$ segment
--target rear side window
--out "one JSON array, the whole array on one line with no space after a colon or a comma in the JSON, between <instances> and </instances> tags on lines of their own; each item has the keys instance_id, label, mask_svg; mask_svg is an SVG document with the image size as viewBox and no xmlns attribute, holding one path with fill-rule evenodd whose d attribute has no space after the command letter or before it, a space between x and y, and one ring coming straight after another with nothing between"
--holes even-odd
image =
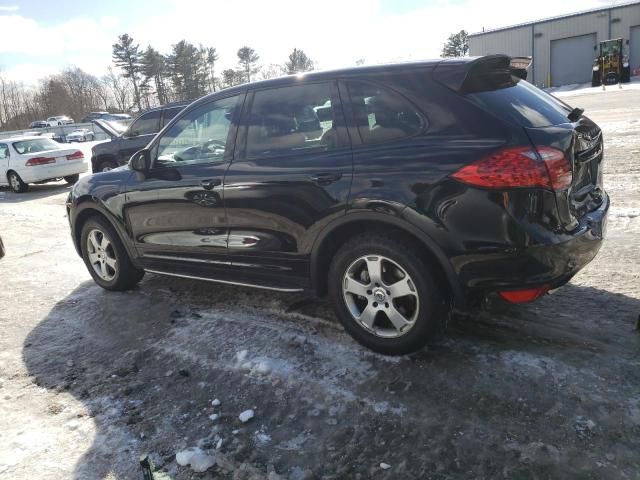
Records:
<instances>
[{"instance_id":1,"label":"rear side window","mask_svg":"<svg viewBox=\"0 0 640 480\"><path fill-rule=\"evenodd\" d=\"M7 145L5 144L0 144L0 160L5 159L9 157L9 150Z\"/></svg>"},{"instance_id":2,"label":"rear side window","mask_svg":"<svg viewBox=\"0 0 640 480\"><path fill-rule=\"evenodd\" d=\"M518 81L515 85L510 87L467 94L465 97L484 110L508 122L527 127L543 127L562 124L569 121L567 117L570 109L550 95L525 81Z\"/></svg>"},{"instance_id":3,"label":"rear side window","mask_svg":"<svg viewBox=\"0 0 640 480\"><path fill-rule=\"evenodd\" d=\"M352 81L347 83L356 122L363 144L371 144L385 142L408 137L418 133L426 126L423 117L411 103L400 95L386 88L376 85L360 82Z\"/></svg>"},{"instance_id":4,"label":"rear side window","mask_svg":"<svg viewBox=\"0 0 640 480\"><path fill-rule=\"evenodd\" d=\"M183 109L185 107L178 107L176 108L171 108L167 109L164 111L163 122L162 127L163 127Z\"/></svg>"},{"instance_id":5,"label":"rear side window","mask_svg":"<svg viewBox=\"0 0 640 480\"><path fill-rule=\"evenodd\" d=\"M149 112L143 115L134 122L129 129L128 136L136 136L154 134L159 131L161 110L157 110L155 111Z\"/></svg>"},{"instance_id":6,"label":"rear side window","mask_svg":"<svg viewBox=\"0 0 640 480\"><path fill-rule=\"evenodd\" d=\"M334 109L332 105L332 83L317 83L263 90L255 93L250 111L245 122L247 126L246 157L251 158L300 152L314 152L327 150L337 146L337 134L334 125Z\"/></svg>"}]
</instances>

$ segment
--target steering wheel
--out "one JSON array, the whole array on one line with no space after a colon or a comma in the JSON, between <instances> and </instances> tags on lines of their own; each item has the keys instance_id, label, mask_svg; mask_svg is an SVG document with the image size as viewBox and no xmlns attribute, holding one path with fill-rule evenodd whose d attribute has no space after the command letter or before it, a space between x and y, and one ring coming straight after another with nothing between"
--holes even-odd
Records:
<instances>
[{"instance_id":1,"label":"steering wheel","mask_svg":"<svg viewBox=\"0 0 640 480\"><path fill-rule=\"evenodd\" d=\"M202 151L212 153L217 149L225 149L226 145L225 142L218 140L214 139L210 139L208 140L202 144Z\"/></svg>"}]
</instances>

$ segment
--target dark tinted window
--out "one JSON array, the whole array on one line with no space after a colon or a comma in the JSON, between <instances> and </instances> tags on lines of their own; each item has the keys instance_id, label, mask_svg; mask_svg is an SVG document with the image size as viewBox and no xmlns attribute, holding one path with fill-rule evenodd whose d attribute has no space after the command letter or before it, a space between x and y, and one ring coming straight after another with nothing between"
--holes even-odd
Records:
<instances>
[{"instance_id":1,"label":"dark tinted window","mask_svg":"<svg viewBox=\"0 0 640 480\"><path fill-rule=\"evenodd\" d=\"M137 136L157 133L159 131L160 119L161 113L159 109L155 111L149 112L143 115L134 122L129 129L127 136Z\"/></svg>"},{"instance_id":2,"label":"dark tinted window","mask_svg":"<svg viewBox=\"0 0 640 480\"><path fill-rule=\"evenodd\" d=\"M541 127L556 125L569 122L567 116L570 110L568 107L550 95L525 81L520 81L511 87L468 94L465 96L484 110L497 116L508 122L517 124L526 127Z\"/></svg>"},{"instance_id":3,"label":"dark tinted window","mask_svg":"<svg viewBox=\"0 0 640 480\"><path fill-rule=\"evenodd\" d=\"M319 83L257 91L254 97L250 112L247 118L247 140L246 153L247 157L253 157L303 151L317 151L329 149L337 146L337 135L334 126L334 113L331 101L332 83Z\"/></svg>"},{"instance_id":4,"label":"dark tinted window","mask_svg":"<svg viewBox=\"0 0 640 480\"><path fill-rule=\"evenodd\" d=\"M348 88L353 107L354 115L362 141L366 144L390 141L411 136L421 131L425 125L423 118L411 103L400 95L386 88L366 83L356 82L348 82Z\"/></svg>"},{"instance_id":5,"label":"dark tinted window","mask_svg":"<svg viewBox=\"0 0 640 480\"><path fill-rule=\"evenodd\" d=\"M163 127L183 109L185 107L178 107L174 108L170 108L165 110L164 112L163 123Z\"/></svg>"}]
</instances>

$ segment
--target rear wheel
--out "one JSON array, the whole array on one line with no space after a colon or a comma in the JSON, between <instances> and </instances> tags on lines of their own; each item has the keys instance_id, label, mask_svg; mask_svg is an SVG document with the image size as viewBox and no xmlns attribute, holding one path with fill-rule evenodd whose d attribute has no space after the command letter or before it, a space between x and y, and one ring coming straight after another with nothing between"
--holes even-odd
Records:
<instances>
[{"instance_id":1,"label":"rear wheel","mask_svg":"<svg viewBox=\"0 0 640 480\"><path fill-rule=\"evenodd\" d=\"M79 179L79 174L74 174L76 175L65 176L64 179L67 183L72 185L76 183Z\"/></svg>"},{"instance_id":2,"label":"rear wheel","mask_svg":"<svg viewBox=\"0 0 640 480\"><path fill-rule=\"evenodd\" d=\"M345 328L358 342L375 351L390 355L400 355L416 351L438 336L443 329L447 311L444 298L427 263L422 260L416 248L409 244L374 234L359 236L343 246L334 257L329 272L329 291L335 312Z\"/></svg>"},{"instance_id":3,"label":"rear wheel","mask_svg":"<svg viewBox=\"0 0 640 480\"><path fill-rule=\"evenodd\" d=\"M97 284L107 290L119 291L131 289L143 278L144 272L133 265L115 229L103 219L95 217L90 219L83 225L81 236L81 246L82 256L89 272Z\"/></svg>"},{"instance_id":4,"label":"rear wheel","mask_svg":"<svg viewBox=\"0 0 640 480\"><path fill-rule=\"evenodd\" d=\"M28 191L28 185L24 182L22 180L20 176L16 172L10 171L7 176L8 180L11 190L15 193L22 193Z\"/></svg>"}]
</instances>

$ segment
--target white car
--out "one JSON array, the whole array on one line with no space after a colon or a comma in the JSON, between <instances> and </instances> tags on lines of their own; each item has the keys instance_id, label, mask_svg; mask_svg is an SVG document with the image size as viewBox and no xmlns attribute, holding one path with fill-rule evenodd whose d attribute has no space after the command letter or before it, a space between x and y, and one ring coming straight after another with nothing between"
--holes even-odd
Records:
<instances>
[{"instance_id":1,"label":"white car","mask_svg":"<svg viewBox=\"0 0 640 480\"><path fill-rule=\"evenodd\" d=\"M91 130L87 129L78 129L66 135L66 139L68 143L77 142L93 141L95 138L95 134Z\"/></svg>"},{"instance_id":2,"label":"white car","mask_svg":"<svg viewBox=\"0 0 640 480\"><path fill-rule=\"evenodd\" d=\"M46 122L48 127L58 126L68 124L73 124L74 120L72 118L62 115L64 116L55 116L47 118Z\"/></svg>"},{"instance_id":3,"label":"white car","mask_svg":"<svg viewBox=\"0 0 640 480\"><path fill-rule=\"evenodd\" d=\"M78 180L80 174L88 171L88 165L82 151L72 148L68 148L50 139L37 136L27 137L0 138L0 185L7 185L16 193L27 192L29 183L42 183L64 179L67 183L72 184Z\"/></svg>"}]
</instances>

